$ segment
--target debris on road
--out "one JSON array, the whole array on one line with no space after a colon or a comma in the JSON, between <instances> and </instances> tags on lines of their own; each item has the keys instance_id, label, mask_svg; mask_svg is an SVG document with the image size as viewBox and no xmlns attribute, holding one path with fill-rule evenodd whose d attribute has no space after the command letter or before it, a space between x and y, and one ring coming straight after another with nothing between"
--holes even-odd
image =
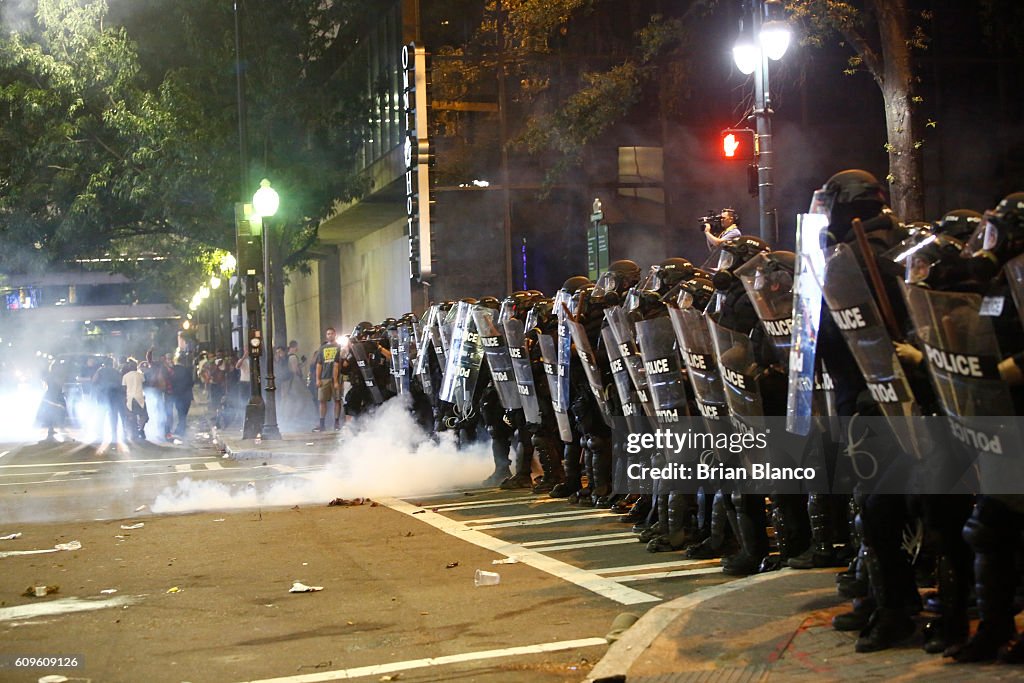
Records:
<instances>
[{"instance_id":1,"label":"debris on road","mask_svg":"<svg viewBox=\"0 0 1024 683\"><path fill-rule=\"evenodd\" d=\"M29 586L23 594L26 597L44 597L49 594L59 592L59 586L53 585L40 585L38 586Z\"/></svg>"},{"instance_id":2,"label":"debris on road","mask_svg":"<svg viewBox=\"0 0 1024 683\"><path fill-rule=\"evenodd\" d=\"M15 533L12 533L4 536L0 536L0 540L14 540L19 538L23 535L20 531Z\"/></svg>"},{"instance_id":3,"label":"debris on road","mask_svg":"<svg viewBox=\"0 0 1024 683\"><path fill-rule=\"evenodd\" d=\"M133 530L145 527L145 524L141 522L135 524L129 525L123 524L119 527L123 530Z\"/></svg>"},{"instance_id":4,"label":"debris on road","mask_svg":"<svg viewBox=\"0 0 1024 683\"><path fill-rule=\"evenodd\" d=\"M363 505L366 499L359 497L354 499L335 498L328 503L328 506L358 506Z\"/></svg>"},{"instance_id":5,"label":"debris on road","mask_svg":"<svg viewBox=\"0 0 1024 683\"><path fill-rule=\"evenodd\" d=\"M82 545L79 541L75 540L67 543L56 544L54 547L55 550L62 551L72 551L82 549Z\"/></svg>"},{"instance_id":6,"label":"debris on road","mask_svg":"<svg viewBox=\"0 0 1024 683\"><path fill-rule=\"evenodd\" d=\"M144 510L148 507L145 505L141 505L135 509L135 512L139 512Z\"/></svg>"},{"instance_id":7,"label":"debris on road","mask_svg":"<svg viewBox=\"0 0 1024 683\"><path fill-rule=\"evenodd\" d=\"M63 675L55 674L50 674L42 677L38 679L38 683L67 683L71 680Z\"/></svg>"},{"instance_id":8,"label":"debris on road","mask_svg":"<svg viewBox=\"0 0 1024 683\"><path fill-rule=\"evenodd\" d=\"M402 675L401 673L397 673L392 675L387 675L381 676L379 680L383 682L390 681L399 681Z\"/></svg>"},{"instance_id":9,"label":"debris on road","mask_svg":"<svg viewBox=\"0 0 1024 683\"><path fill-rule=\"evenodd\" d=\"M212 520L214 522L223 522L226 520L223 518L220 518Z\"/></svg>"},{"instance_id":10,"label":"debris on road","mask_svg":"<svg viewBox=\"0 0 1024 683\"><path fill-rule=\"evenodd\" d=\"M474 578L474 583L475 587L498 585L500 582L500 573L486 571L477 569L475 573Z\"/></svg>"},{"instance_id":11,"label":"debris on road","mask_svg":"<svg viewBox=\"0 0 1024 683\"><path fill-rule=\"evenodd\" d=\"M519 563L518 559L514 557L508 557L506 558L492 561L492 565L496 565L513 564Z\"/></svg>"},{"instance_id":12,"label":"debris on road","mask_svg":"<svg viewBox=\"0 0 1024 683\"><path fill-rule=\"evenodd\" d=\"M104 589L99 592L102 594L113 594L117 592L117 589Z\"/></svg>"},{"instance_id":13,"label":"debris on road","mask_svg":"<svg viewBox=\"0 0 1024 683\"><path fill-rule=\"evenodd\" d=\"M606 634L605 639L610 643L617 641L627 629L628 629L639 620L639 616L632 613L620 613L612 622L611 630Z\"/></svg>"},{"instance_id":14,"label":"debris on road","mask_svg":"<svg viewBox=\"0 0 1024 683\"><path fill-rule=\"evenodd\" d=\"M308 586L299 581L295 581L289 591L291 593L301 593L316 592L324 590L324 587L320 586Z\"/></svg>"},{"instance_id":15,"label":"debris on road","mask_svg":"<svg viewBox=\"0 0 1024 683\"><path fill-rule=\"evenodd\" d=\"M451 562L446 565L446 569L448 569L455 568L459 566L459 561L455 561Z\"/></svg>"},{"instance_id":16,"label":"debris on road","mask_svg":"<svg viewBox=\"0 0 1024 683\"><path fill-rule=\"evenodd\" d=\"M171 594L178 593L182 592L182 588L181 590L178 586L173 586L166 591L167 594Z\"/></svg>"}]
</instances>

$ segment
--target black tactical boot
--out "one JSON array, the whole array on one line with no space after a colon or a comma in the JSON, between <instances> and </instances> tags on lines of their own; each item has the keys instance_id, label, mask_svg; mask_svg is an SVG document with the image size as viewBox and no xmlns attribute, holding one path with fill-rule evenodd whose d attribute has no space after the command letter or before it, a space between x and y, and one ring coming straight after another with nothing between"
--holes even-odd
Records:
<instances>
[{"instance_id":1,"label":"black tactical boot","mask_svg":"<svg viewBox=\"0 0 1024 683\"><path fill-rule=\"evenodd\" d=\"M668 494L668 533L657 537L649 542L647 546L647 552L666 552L683 549L697 540L691 525L690 503L688 494L673 492Z\"/></svg>"},{"instance_id":2,"label":"black tactical boot","mask_svg":"<svg viewBox=\"0 0 1024 683\"><path fill-rule=\"evenodd\" d=\"M855 651L859 653L868 653L887 649L911 637L915 631L915 625L913 621L904 610L896 608L878 608L871 616L867 627L860 635L855 645Z\"/></svg>"},{"instance_id":3,"label":"black tactical boot","mask_svg":"<svg viewBox=\"0 0 1024 683\"><path fill-rule=\"evenodd\" d=\"M808 501L808 510L810 522L811 540L811 546L797 556L789 558L787 565L795 569L807 569L843 566L839 560L833 544L832 517L827 497L823 494L810 494Z\"/></svg>"}]
</instances>

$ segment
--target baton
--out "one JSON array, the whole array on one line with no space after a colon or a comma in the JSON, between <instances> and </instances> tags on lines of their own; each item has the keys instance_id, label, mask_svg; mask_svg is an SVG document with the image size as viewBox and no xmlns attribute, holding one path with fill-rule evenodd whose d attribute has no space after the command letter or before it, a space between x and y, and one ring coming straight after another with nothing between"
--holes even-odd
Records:
<instances>
[{"instance_id":1,"label":"baton","mask_svg":"<svg viewBox=\"0 0 1024 683\"><path fill-rule=\"evenodd\" d=\"M858 245L862 253L869 277L874 288L883 320L893 340L903 340L903 335L898 324L887 292L883 284L874 253L870 246L860 218L855 218L852 222L852 226L855 233Z\"/></svg>"}]
</instances>

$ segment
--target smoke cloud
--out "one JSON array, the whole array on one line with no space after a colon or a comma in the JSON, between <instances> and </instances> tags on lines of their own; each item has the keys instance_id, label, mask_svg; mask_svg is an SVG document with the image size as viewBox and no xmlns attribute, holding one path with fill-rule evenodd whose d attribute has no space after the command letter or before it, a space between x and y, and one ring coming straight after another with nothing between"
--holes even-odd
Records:
<instances>
[{"instance_id":1,"label":"smoke cloud","mask_svg":"<svg viewBox=\"0 0 1024 683\"><path fill-rule=\"evenodd\" d=\"M383 405L373 414L349 423L351 434L343 436L324 469L276 480L264 489L258 482L242 485L184 479L161 492L151 506L153 513L179 513L206 510L252 508L264 506L287 506L306 503L325 504L336 497L345 498L418 495L478 484L490 473L492 466L489 443L482 442L457 450L453 432L444 432L434 439L415 423L406 400L396 398ZM288 466L299 468L319 461L314 455L307 460L298 458L287 460Z\"/></svg>"}]
</instances>

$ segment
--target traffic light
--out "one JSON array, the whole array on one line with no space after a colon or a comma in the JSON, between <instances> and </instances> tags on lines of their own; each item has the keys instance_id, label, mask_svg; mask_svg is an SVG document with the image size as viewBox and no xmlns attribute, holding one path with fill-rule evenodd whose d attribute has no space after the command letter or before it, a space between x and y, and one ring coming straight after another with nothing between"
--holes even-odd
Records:
<instances>
[{"instance_id":1,"label":"traffic light","mask_svg":"<svg viewBox=\"0 0 1024 683\"><path fill-rule=\"evenodd\" d=\"M724 159L750 161L754 159L756 154L756 139L755 132L751 129L726 129L721 132L721 152Z\"/></svg>"}]
</instances>

